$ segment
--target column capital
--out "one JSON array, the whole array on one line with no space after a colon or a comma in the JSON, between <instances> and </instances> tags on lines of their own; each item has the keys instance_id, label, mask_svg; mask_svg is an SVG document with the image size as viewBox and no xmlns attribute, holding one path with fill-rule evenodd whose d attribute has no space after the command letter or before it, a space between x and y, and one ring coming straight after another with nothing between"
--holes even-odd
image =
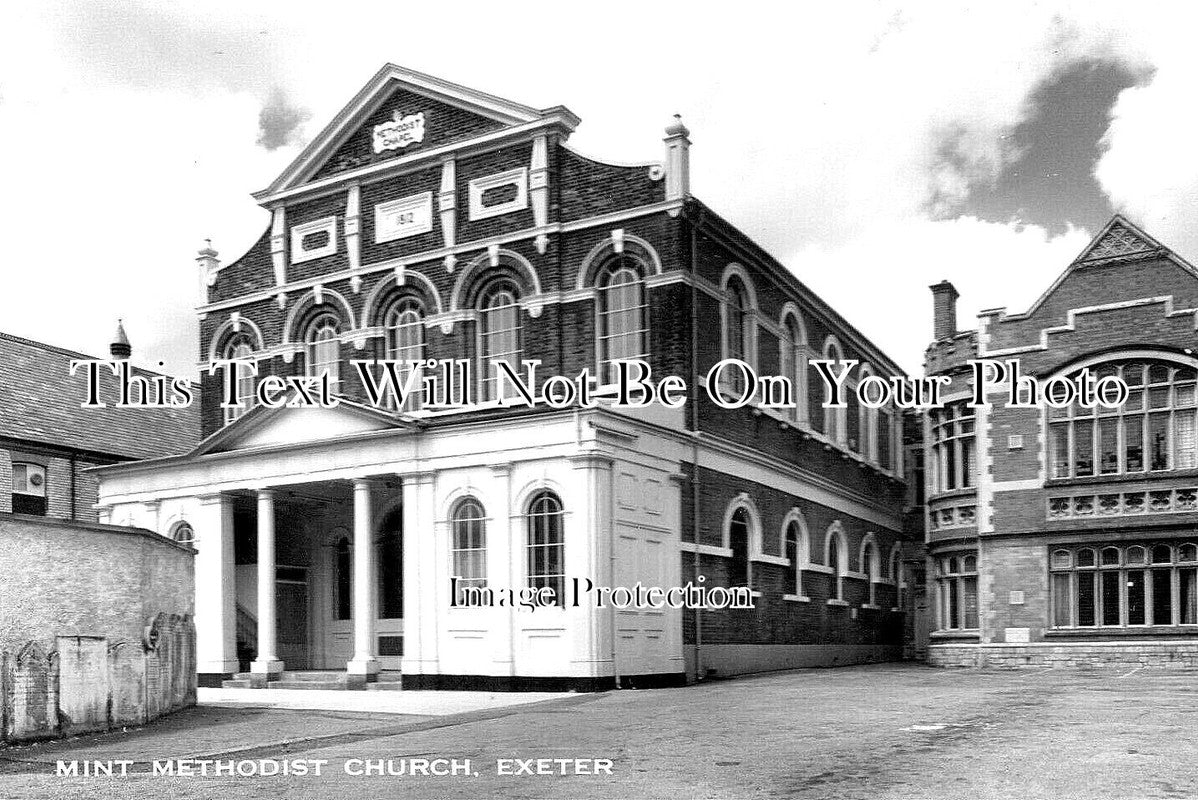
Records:
<instances>
[{"instance_id":1,"label":"column capital","mask_svg":"<svg viewBox=\"0 0 1198 800\"><path fill-rule=\"evenodd\" d=\"M405 484L410 483L417 485L431 484L435 478L437 470L426 470L424 471L416 471L405 473L397 473L401 479Z\"/></svg>"},{"instance_id":2,"label":"column capital","mask_svg":"<svg viewBox=\"0 0 1198 800\"><path fill-rule=\"evenodd\" d=\"M213 505L231 500L231 496L219 492L196 495L201 505Z\"/></svg>"},{"instance_id":3,"label":"column capital","mask_svg":"<svg viewBox=\"0 0 1198 800\"><path fill-rule=\"evenodd\" d=\"M259 499L273 499L277 491L272 487L261 487L254 490Z\"/></svg>"},{"instance_id":4,"label":"column capital","mask_svg":"<svg viewBox=\"0 0 1198 800\"><path fill-rule=\"evenodd\" d=\"M384 479L377 477L356 477L351 479L351 483L355 490L362 489L368 490L384 486Z\"/></svg>"},{"instance_id":5,"label":"column capital","mask_svg":"<svg viewBox=\"0 0 1198 800\"><path fill-rule=\"evenodd\" d=\"M611 469L614 463L614 458L608 455L597 452L587 452L576 454L567 457L574 469L586 469L590 468L603 469Z\"/></svg>"}]
</instances>

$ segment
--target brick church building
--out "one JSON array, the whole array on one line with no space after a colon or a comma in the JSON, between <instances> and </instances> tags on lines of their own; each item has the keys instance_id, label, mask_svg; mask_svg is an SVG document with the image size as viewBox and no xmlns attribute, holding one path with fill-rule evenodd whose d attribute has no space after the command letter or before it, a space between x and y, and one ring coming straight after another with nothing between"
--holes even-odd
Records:
<instances>
[{"instance_id":1,"label":"brick church building","mask_svg":"<svg viewBox=\"0 0 1198 800\"><path fill-rule=\"evenodd\" d=\"M933 286L936 341L927 349L927 373L953 377L952 403L927 415L925 433L929 576L934 619L929 658L935 664L989 666L1127 664L1198 666L1198 440L1195 436L1198 366L1194 351L1198 309L1198 270L1124 218L1116 216L1027 312L982 311L975 331L956 330L956 290L947 281ZM1023 373L1040 377L1071 376L1086 367L1100 376L1117 375L1131 388L1123 408L1011 409L995 394L989 407L969 408L963 404L971 392L965 362L972 358L1016 359Z\"/></svg>"},{"instance_id":2,"label":"brick church building","mask_svg":"<svg viewBox=\"0 0 1198 800\"><path fill-rule=\"evenodd\" d=\"M401 678L404 688L598 688L679 683L698 678L802 665L851 663L900 657L906 604L902 535L906 490L900 422L892 409L826 408L809 358L855 359L861 374L896 375L896 365L776 260L689 193L689 131L677 120L666 129L663 163L615 166L581 155L566 142L580 120L565 107L533 108L387 64L256 200L272 214L269 227L244 255L224 265L211 247L201 252L201 369L224 357L251 359L264 376L328 376L343 402L336 408L221 408L219 375L203 378L202 443L187 455L105 468L100 493L103 515L147 526L178 516L190 521L198 535L196 620L201 684L217 685L247 667L252 686L286 685L304 670L327 670L338 684L358 686ZM491 360L540 359L540 375L575 375L587 367L609 385L618 360L644 358L657 376L680 375L691 392L683 407L636 410L520 407L487 372ZM748 586L754 609L655 610L560 606L536 609L454 607L449 589L454 578L467 587L566 587L575 577L606 586ZM479 366L476 403L460 409L369 403L351 360L468 359ZM791 407L721 409L702 393L703 377L715 363L730 356L791 379L798 390ZM244 398L255 382L247 369L236 382Z\"/></svg>"}]
</instances>

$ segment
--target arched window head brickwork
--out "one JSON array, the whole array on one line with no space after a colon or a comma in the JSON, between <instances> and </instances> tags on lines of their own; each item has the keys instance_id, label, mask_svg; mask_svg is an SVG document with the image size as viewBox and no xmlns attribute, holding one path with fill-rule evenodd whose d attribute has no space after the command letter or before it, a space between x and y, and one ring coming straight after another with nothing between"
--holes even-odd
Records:
<instances>
[{"instance_id":1,"label":"arched window head brickwork","mask_svg":"<svg viewBox=\"0 0 1198 800\"><path fill-rule=\"evenodd\" d=\"M828 528L825 538L825 558L826 564L830 571L830 585L829 600L844 601L843 587L844 574L849 570L847 542L843 529L839 522L835 522Z\"/></svg>"},{"instance_id":2,"label":"arched window head brickwork","mask_svg":"<svg viewBox=\"0 0 1198 800\"><path fill-rule=\"evenodd\" d=\"M808 565L810 544L809 535L805 521L798 507L791 510L783 520L781 550L783 556L788 562L785 594L791 594L797 597L804 597L802 569Z\"/></svg>"}]
</instances>

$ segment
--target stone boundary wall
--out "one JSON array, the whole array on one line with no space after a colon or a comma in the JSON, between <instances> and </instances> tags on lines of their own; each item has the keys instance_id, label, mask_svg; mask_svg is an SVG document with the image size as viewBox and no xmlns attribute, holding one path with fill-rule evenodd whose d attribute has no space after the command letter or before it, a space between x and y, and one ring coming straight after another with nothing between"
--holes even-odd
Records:
<instances>
[{"instance_id":1,"label":"stone boundary wall","mask_svg":"<svg viewBox=\"0 0 1198 800\"><path fill-rule=\"evenodd\" d=\"M1153 668L1198 669L1198 640L1166 641L1150 641L1138 640L1123 642L1084 642L1016 644L933 644L928 649L928 664L941 667L1015 669L1027 667L1064 667L1075 668L1120 666Z\"/></svg>"},{"instance_id":2,"label":"stone boundary wall","mask_svg":"<svg viewBox=\"0 0 1198 800\"><path fill-rule=\"evenodd\" d=\"M0 513L0 741L16 742L88 733L141 724L196 702L196 651L194 622L194 550L147 530Z\"/></svg>"}]
</instances>

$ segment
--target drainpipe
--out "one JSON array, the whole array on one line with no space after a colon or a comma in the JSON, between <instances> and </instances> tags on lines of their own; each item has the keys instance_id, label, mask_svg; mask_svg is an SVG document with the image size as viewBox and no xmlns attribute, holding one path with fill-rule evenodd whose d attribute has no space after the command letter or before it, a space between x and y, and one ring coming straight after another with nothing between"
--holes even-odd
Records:
<instances>
[{"instance_id":1,"label":"drainpipe","mask_svg":"<svg viewBox=\"0 0 1198 800\"><path fill-rule=\"evenodd\" d=\"M690 412L692 428L692 473L691 492L694 552L692 582L697 587L701 573L701 554L699 548L700 512L699 481L699 468L698 365L696 344L698 336L697 307L698 291L696 282L697 274L697 232L693 220L685 217L690 230L691 314L690 360L691 364L691 393ZM702 631L702 608L695 608L694 613L694 656L696 683L705 679L701 661Z\"/></svg>"},{"instance_id":2,"label":"drainpipe","mask_svg":"<svg viewBox=\"0 0 1198 800\"><path fill-rule=\"evenodd\" d=\"M608 494L607 498L608 512L609 564L609 575L608 586L615 586L616 557L615 546L615 510L614 487L614 463L607 471ZM617 609L611 603L610 614L610 627L611 655L615 685L616 690L623 688L617 660Z\"/></svg>"}]
</instances>

